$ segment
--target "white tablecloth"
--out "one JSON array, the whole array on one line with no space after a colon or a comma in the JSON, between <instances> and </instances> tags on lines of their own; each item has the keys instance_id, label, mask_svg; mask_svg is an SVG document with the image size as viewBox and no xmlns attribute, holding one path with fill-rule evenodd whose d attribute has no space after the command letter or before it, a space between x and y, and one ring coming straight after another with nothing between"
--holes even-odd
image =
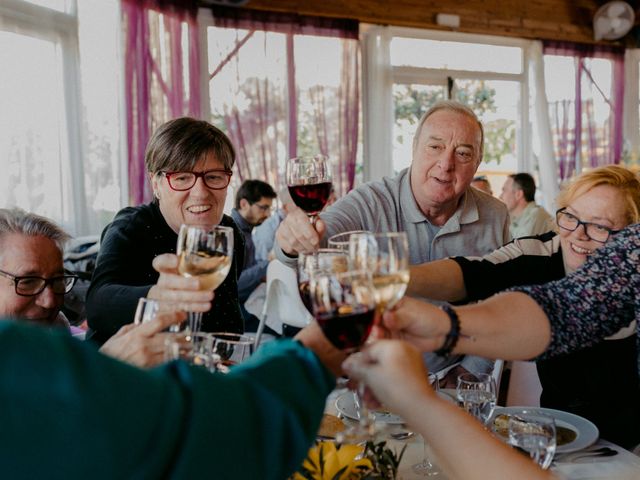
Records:
<instances>
[{"instance_id":1,"label":"white tablecloth","mask_svg":"<svg viewBox=\"0 0 640 480\"><path fill-rule=\"evenodd\" d=\"M596 444L616 449L619 453L615 457L599 458L579 461L582 463L560 463L552 469L559 478L570 480L593 480L597 479L608 480L640 480L640 457L618 446L604 440L599 440ZM422 461L424 449L422 438L416 435L405 441L398 441L391 439L387 439L389 447L399 452L403 446L407 445L400 467L399 478L405 480L429 478L413 473L411 466ZM337 410L335 406L335 399L345 390L336 390L327 398L326 413L337 415ZM398 430L406 430L403 426L392 427L391 431ZM446 480L446 475L440 475L433 477L442 480Z\"/></svg>"}]
</instances>

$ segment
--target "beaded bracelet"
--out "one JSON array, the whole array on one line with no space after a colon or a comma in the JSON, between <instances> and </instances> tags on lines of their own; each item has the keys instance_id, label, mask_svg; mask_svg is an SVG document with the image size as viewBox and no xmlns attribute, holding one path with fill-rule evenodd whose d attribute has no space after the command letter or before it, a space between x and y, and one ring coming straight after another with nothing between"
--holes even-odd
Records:
<instances>
[{"instance_id":1,"label":"beaded bracelet","mask_svg":"<svg viewBox=\"0 0 640 480\"><path fill-rule=\"evenodd\" d=\"M449 317L451 325L450 329L446 336L443 344L435 353L440 356L448 357L456 345L460 335L460 323L458 315L450 305L445 304L440 307Z\"/></svg>"}]
</instances>

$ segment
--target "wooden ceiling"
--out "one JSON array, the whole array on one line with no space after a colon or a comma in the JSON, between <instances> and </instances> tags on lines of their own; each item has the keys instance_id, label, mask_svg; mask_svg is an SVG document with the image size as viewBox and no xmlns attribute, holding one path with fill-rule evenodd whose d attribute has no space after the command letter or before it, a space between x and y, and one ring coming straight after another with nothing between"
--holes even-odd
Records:
<instances>
[{"instance_id":1,"label":"wooden ceiling","mask_svg":"<svg viewBox=\"0 0 640 480\"><path fill-rule=\"evenodd\" d=\"M592 21L595 12L605 1L589 0L422 0L249 0L245 7L260 10L278 11L308 15L355 19L369 23L443 30L452 30L436 25L435 18L437 13L456 14L460 16L460 27L456 31L535 39L563 40L586 43L595 43L593 38ZM630 34L621 42L598 42L604 44L635 44L634 35ZM638 16L638 1L629 1Z\"/></svg>"}]
</instances>

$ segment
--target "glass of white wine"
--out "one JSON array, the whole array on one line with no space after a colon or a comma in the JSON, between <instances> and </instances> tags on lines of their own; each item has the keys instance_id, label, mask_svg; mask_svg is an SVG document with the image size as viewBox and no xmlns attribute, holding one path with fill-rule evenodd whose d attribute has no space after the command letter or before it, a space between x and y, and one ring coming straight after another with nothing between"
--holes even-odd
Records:
<instances>
[{"instance_id":1,"label":"glass of white wine","mask_svg":"<svg viewBox=\"0 0 640 480\"><path fill-rule=\"evenodd\" d=\"M405 232L367 233L354 233L349 238L349 258L355 268L369 270L372 274L374 287L376 291L377 310L380 315L390 309L403 297L406 291L410 276L409 269L409 257L408 240Z\"/></svg>"},{"instance_id":2,"label":"glass of white wine","mask_svg":"<svg viewBox=\"0 0 640 480\"><path fill-rule=\"evenodd\" d=\"M177 252L179 259L178 272L185 277L198 277L201 290L215 290L224 280L227 276L231 267L234 243L233 229L231 227L217 226L187 225L183 224L180 229L178 237ZM188 330L193 333L200 331L201 326L202 312L189 312Z\"/></svg>"}]
</instances>

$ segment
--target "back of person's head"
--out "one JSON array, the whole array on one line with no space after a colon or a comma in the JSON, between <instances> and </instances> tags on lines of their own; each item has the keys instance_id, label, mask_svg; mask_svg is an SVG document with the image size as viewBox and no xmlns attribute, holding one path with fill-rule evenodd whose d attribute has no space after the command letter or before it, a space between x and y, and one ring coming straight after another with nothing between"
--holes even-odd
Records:
<instances>
[{"instance_id":1,"label":"back of person's head","mask_svg":"<svg viewBox=\"0 0 640 480\"><path fill-rule=\"evenodd\" d=\"M16 234L27 236L42 236L51 240L56 244L61 253L64 251L64 247L70 237L65 231L50 220L42 216L22 210L18 208L0 209L0 243L5 235Z\"/></svg>"},{"instance_id":2,"label":"back of person's head","mask_svg":"<svg viewBox=\"0 0 640 480\"><path fill-rule=\"evenodd\" d=\"M536 187L534 178L530 174L526 173L516 173L508 176L513 180L513 187L522 191L524 196L524 199L528 202L534 201L535 197Z\"/></svg>"},{"instance_id":3,"label":"back of person's head","mask_svg":"<svg viewBox=\"0 0 640 480\"><path fill-rule=\"evenodd\" d=\"M466 116L471 119L477 124L480 131L480 139L478 163L482 160L483 155L484 137L484 130L481 122L471 108L461 103L450 100L443 100L436 103L427 110L420 119L413 139L413 147L414 151L417 146L420 135L425 122L430 116L439 111L451 111Z\"/></svg>"},{"instance_id":4,"label":"back of person's head","mask_svg":"<svg viewBox=\"0 0 640 480\"><path fill-rule=\"evenodd\" d=\"M147 146L145 154L145 165L148 172L155 174L161 171L192 171L197 163L203 159L208 153L212 153L224 166L226 170L231 170L235 161L235 150L230 140L221 130L207 122L187 117L183 117L166 122L155 130Z\"/></svg>"},{"instance_id":5,"label":"back of person's head","mask_svg":"<svg viewBox=\"0 0 640 480\"><path fill-rule=\"evenodd\" d=\"M242 199L248 200L249 204L254 204L262 198L270 198L272 199L277 197L277 195L273 188L267 183L260 180L247 180L242 183L236 194L235 201L235 209L241 209L240 203Z\"/></svg>"},{"instance_id":6,"label":"back of person's head","mask_svg":"<svg viewBox=\"0 0 640 480\"><path fill-rule=\"evenodd\" d=\"M473 178L471 185L476 188L490 195L494 195L489 181L485 175L481 175Z\"/></svg>"},{"instance_id":7,"label":"back of person's head","mask_svg":"<svg viewBox=\"0 0 640 480\"><path fill-rule=\"evenodd\" d=\"M626 206L626 213L629 224L640 222L640 180L637 175L628 168L618 165L610 165L600 167L584 172L571 181L564 185L557 199L557 204L558 208L565 208L576 198L584 194L588 191L600 185L610 186L620 191L624 198Z\"/></svg>"}]
</instances>

